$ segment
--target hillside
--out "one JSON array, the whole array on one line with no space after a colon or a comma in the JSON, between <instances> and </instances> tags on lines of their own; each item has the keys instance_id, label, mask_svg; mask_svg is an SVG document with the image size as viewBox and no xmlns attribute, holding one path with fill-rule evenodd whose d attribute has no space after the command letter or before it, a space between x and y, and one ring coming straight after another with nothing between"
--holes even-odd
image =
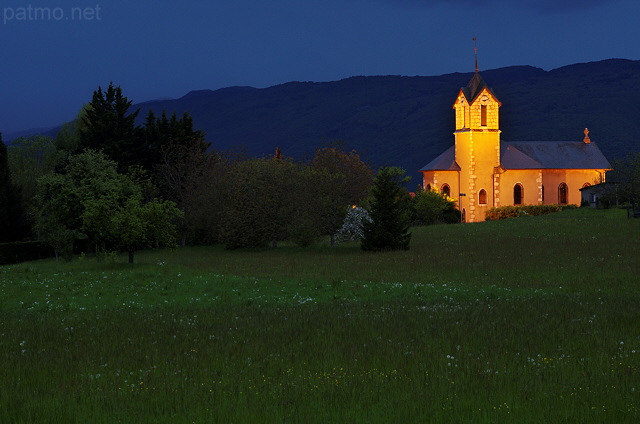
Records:
<instances>
[{"instance_id":1,"label":"hillside","mask_svg":"<svg viewBox=\"0 0 640 424\"><path fill-rule=\"evenodd\" d=\"M390 76L359 76L332 82L293 82L262 89L243 87L193 91L178 99L154 101L139 104L141 121L150 108L157 112L190 112L197 127L203 129L215 148L225 149L240 145L255 155L271 154L278 145L287 156L302 157L311 154L315 148L330 140L343 140L348 147L356 149L375 166L385 164L403 166L417 182L417 170L453 143L454 117L451 107L459 88L466 85L473 73L456 73L439 76L422 77ZM635 137L635 120L632 114L633 88L640 85L640 61L612 59L604 61L572 65L548 71L528 66L518 66L482 71L482 76L502 102L501 115L502 139L508 141L533 141L582 140L584 127L589 127L591 138L609 159L621 157L630 151L640 151L640 139Z\"/></svg>"}]
</instances>

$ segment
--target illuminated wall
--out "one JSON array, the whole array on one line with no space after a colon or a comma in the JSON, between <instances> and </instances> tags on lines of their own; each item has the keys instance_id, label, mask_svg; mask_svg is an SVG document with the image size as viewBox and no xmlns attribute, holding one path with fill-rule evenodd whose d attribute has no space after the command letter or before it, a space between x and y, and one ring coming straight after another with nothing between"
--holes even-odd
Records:
<instances>
[{"instance_id":1,"label":"illuminated wall","mask_svg":"<svg viewBox=\"0 0 640 424\"><path fill-rule=\"evenodd\" d=\"M477 73L467 89L461 89L453 105L455 112L455 160L461 171L423 171L423 188L434 187L441 191L445 183L450 189L450 196L457 200L457 207L464 212L466 222L475 222L484 221L486 211L491 208L517 204L560 204L559 187L566 183L566 196L567 204L580 204L582 194L579 190L587 184L596 184L604 181L605 170L585 169L581 170L567 169L538 169L506 170L501 167L500 146L499 111L501 104ZM475 91L473 99L466 96Z\"/></svg>"},{"instance_id":2,"label":"illuminated wall","mask_svg":"<svg viewBox=\"0 0 640 424\"><path fill-rule=\"evenodd\" d=\"M456 111L455 152L456 161L460 167L460 192L458 196L460 210L464 209L466 222L483 221L486 209L494 205L493 175L494 167L499 166L500 158L499 102L488 88L484 88L472 99L467 99L462 89L453 107ZM485 190L486 196L482 199L486 202L481 205L479 195L481 190Z\"/></svg>"}]
</instances>

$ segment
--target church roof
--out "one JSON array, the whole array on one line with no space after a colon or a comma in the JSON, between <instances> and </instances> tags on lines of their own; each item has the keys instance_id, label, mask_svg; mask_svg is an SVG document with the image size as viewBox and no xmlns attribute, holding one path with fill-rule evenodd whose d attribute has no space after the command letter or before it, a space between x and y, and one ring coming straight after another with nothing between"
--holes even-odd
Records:
<instances>
[{"instance_id":1,"label":"church roof","mask_svg":"<svg viewBox=\"0 0 640 424\"><path fill-rule=\"evenodd\" d=\"M467 86L461 89L461 90L469 103L472 103L475 99L485 88L497 99L497 98L493 92L486 84L483 79L477 71L469 82Z\"/></svg>"},{"instance_id":2,"label":"church roof","mask_svg":"<svg viewBox=\"0 0 640 424\"><path fill-rule=\"evenodd\" d=\"M575 142L562 141L558 142L503 142L501 144L501 164L504 169L612 169L610 164L595 143Z\"/></svg>"},{"instance_id":3,"label":"church roof","mask_svg":"<svg viewBox=\"0 0 640 424\"><path fill-rule=\"evenodd\" d=\"M420 171L432 171L436 170L447 171L460 171L461 169L455 160L455 146L452 146L448 149L422 168Z\"/></svg>"}]
</instances>

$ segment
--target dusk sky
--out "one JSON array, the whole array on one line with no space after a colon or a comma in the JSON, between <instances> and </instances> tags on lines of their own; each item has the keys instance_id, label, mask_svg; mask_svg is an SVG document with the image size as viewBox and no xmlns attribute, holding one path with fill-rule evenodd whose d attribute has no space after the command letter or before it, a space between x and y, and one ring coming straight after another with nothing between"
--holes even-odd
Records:
<instances>
[{"instance_id":1,"label":"dusk sky","mask_svg":"<svg viewBox=\"0 0 640 424\"><path fill-rule=\"evenodd\" d=\"M166 97L177 98L192 90L244 85L262 88L291 81L332 81L356 75L416 75L427 76L473 71L473 37L477 38L480 70L516 65L531 65L548 70L571 64L614 58L640 60L640 0L212 0L204 1L126 0L4 0L0 6L0 53L2 57L0 87L0 133L56 125L72 119L98 86L106 87L113 80L134 103Z\"/></svg>"}]
</instances>

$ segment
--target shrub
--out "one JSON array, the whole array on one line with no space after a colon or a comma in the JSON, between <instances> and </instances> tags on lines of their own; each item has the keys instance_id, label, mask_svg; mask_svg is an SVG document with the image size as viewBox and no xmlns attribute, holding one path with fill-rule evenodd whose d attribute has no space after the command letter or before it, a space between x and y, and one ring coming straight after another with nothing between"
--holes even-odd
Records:
<instances>
[{"instance_id":1,"label":"shrub","mask_svg":"<svg viewBox=\"0 0 640 424\"><path fill-rule=\"evenodd\" d=\"M415 213L415 218L418 224L429 225L444 223L456 223L460 222L461 215L455 204L455 200L444 193L431 188L431 190L417 192L413 201Z\"/></svg>"},{"instance_id":2,"label":"shrub","mask_svg":"<svg viewBox=\"0 0 640 424\"><path fill-rule=\"evenodd\" d=\"M551 204L547 205L528 205L495 207L490 209L486 212L485 219L487 221L498 220L522 216L538 216L561 211L565 209L572 209L578 207L575 205L568 205Z\"/></svg>"}]
</instances>

